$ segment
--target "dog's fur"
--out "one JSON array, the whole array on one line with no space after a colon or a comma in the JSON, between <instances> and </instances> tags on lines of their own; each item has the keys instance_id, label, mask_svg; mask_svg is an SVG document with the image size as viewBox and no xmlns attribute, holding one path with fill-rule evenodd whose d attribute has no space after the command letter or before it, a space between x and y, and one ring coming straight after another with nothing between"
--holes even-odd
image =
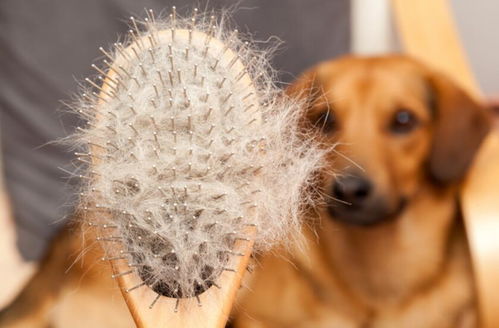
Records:
<instances>
[{"instance_id":1,"label":"dog's fur","mask_svg":"<svg viewBox=\"0 0 499 328\"><path fill-rule=\"evenodd\" d=\"M336 171L336 176L324 174L322 188L330 200L317 214L316 225L305 233L309 234L307 251L290 253L290 259L269 256L262 259L262 266L251 282L252 291L244 295L236 321L238 327L436 327L476 327L474 288L469 256L458 209L457 188L489 126L487 112L447 78L414 60L399 56L373 58L348 57L320 64L302 75L289 89L290 94L308 98L309 110L304 125L311 129L318 129L326 143L338 142L337 152L330 156L331 165ZM334 186L346 176L360 177L371 185L370 198L357 208L334 201ZM408 126L394 124L394 118L398 112L410 112L412 120Z\"/></svg>"},{"instance_id":2,"label":"dog's fur","mask_svg":"<svg viewBox=\"0 0 499 328\"><path fill-rule=\"evenodd\" d=\"M459 215L457 194L458 186L489 127L487 112L447 78L415 61L401 56L375 58L349 57L321 64L302 75L288 90L291 95L306 98L309 108L303 122L303 129L315 129L326 144L339 143L329 159L336 175L326 172L322 174L322 190L327 199L326 205L311 214L310 223L304 230L308 245L302 249L262 257L255 271L246 282L250 288L242 291L234 312L233 325L238 328L296 327L360 328L373 327L419 328L478 327L473 281L466 241ZM0 327L124 327L133 326L119 293L111 287L108 267L94 264L100 255L85 255L83 265L74 266L66 276L65 271L74 260L67 260L69 253L77 254L82 241L66 234L60 237L38 273L16 301L0 317ZM370 184L369 194L358 207L348 201L336 200L338 183L346 177L354 177ZM394 123L394 116L399 112L410 113L409 125L403 116L401 124Z\"/></svg>"}]
</instances>

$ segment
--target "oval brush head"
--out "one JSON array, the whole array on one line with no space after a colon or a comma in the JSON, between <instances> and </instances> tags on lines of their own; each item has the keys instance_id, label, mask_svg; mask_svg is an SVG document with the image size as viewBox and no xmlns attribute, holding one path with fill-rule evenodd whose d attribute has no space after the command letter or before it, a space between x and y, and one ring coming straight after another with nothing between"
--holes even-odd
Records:
<instances>
[{"instance_id":1,"label":"oval brush head","mask_svg":"<svg viewBox=\"0 0 499 328\"><path fill-rule=\"evenodd\" d=\"M197 12L190 19L179 19L174 9L168 20L157 22L150 10L142 32L134 19L126 45L116 44L112 51L101 50L106 57L107 68L96 68L102 75L95 81L86 79L97 92L86 91L77 110L88 120L88 126L79 129L79 144L86 145L88 151L77 154L89 167L82 202L88 214L89 224L98 228L99 240L114 268L127 293L138 293L149 298L150 308L164 297L176 299L174 310L179 310L179 299L196 298L199 305L209 302L210 293L205 291L224 287L224 278L240 272L249 254L249 245L254 242L254 251L263 251L282 241L285 236L297 236L300 228L300 214L309 199L302 194L312 181L311 174L318 167L323 152L311 141L299 136L298 123L301 106L285 98L274 85L266 63L266 52L258 52L237 38L237 31L227 33L220 23Z\"/></svg>"}]
</instances>

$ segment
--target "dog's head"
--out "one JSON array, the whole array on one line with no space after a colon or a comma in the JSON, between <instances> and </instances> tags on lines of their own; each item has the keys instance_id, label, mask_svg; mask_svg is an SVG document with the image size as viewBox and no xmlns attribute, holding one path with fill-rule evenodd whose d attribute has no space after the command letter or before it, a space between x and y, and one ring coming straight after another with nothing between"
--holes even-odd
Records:
<instances>
[{"instance_id":1,"label":"dog's head","mask_svg":"<svg viewBox=\"0 0 499 328\"><path fill-rule=\"evenodd\" d=\"M328 210L332 217L348 223L366 225L381 222L396 217L421 187L423 183L431 183L437 186L444 187L461 180L490 125L487 111L449 79L414 60L402 56L366 57L346 57L339 60L323 63L303 74L287 91L293 96L306 97L308 108L303 128L316 130L326 143L339 143L329 159L336 175L325 174L323 178L324 191L329 199Z\"/></svg>"}]
</instances>

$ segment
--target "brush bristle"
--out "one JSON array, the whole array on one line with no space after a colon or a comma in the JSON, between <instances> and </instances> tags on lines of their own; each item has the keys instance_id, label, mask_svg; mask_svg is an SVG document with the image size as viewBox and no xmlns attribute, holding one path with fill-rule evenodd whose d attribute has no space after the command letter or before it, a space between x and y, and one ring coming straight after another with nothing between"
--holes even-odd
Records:
<instances>
[{"instance_id":1,"label":"brush bristle","mask_svg":"<svg viewBox=\"0 0 499 328\"><path fill-rule=\"evenodd\" d=\"M274 85L265 52L256 51L213 19L199 14L193 19L181 19L176 15L159 22L151 15L143 25L146 29L140 32L134 25L127 45L116 44L112 51L104 51L111 68L96 69L107 74L90 85L102 89L99 95L89 91L82 97L78 110L89 122L78 134L77 143L88 147L79 159L90 163L82 203L94 225L100 226L101 240L111 259L126 260L148 286L161 295L178 298L195 296L214 284L223 270L229 270L230 258L239 255L233 248L237 239L255 238L255 251L266 250L300 230L300 215L311 199L303 193L312 183L312 173L320 165L323 152L314 142L301 136L297 125L303 107L284 96ZM256 237L246 235L249 226L257 227ZM223 47L213 46L222 42Z\"/></svg>"}]
</instances>

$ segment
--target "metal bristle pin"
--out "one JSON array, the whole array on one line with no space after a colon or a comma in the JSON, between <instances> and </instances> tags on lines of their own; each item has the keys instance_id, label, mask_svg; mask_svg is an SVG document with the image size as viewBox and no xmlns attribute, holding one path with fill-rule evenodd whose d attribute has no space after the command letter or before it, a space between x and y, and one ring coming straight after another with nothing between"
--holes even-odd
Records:
<instances>
[{"instance_id":1,"label":"metal bristle pin","mask_svg":"<svg viewBox=\"0 0 499 328\"><path fill-rule=\"evenodd\" d=\"M116 44L114 50L101 50L111 62L106 61L107 67L97 71L108 72L102 83L89 80L90 86L100 93L98 97L82 97L81 104L93 123L78 133L78 143L89 145L85 153L92 153L90 179L85 179L85 205L109 259L115 266L115 277L134 281L124 289L131 294L148 287L155 293L148 306L153 307L165 298L177 299L175 308L180 310L178 300L191 299L201 307L206 291L222 285L221 276L232 275L240 258L250 252L245 243L254 242L254 252L266 250L290 236L299 236L301 212L310 199L302 195L312 181L311 174L320 165L323 153L312 141L299 135L297 126L302 105L285 97L275 86L267 67L256 65L252 57L264 55L242 42L216 20L195 10L194 17L182 18L174 8L169 20L159 21L149 10L146 24L132 17L130 44ZM105 204L105 210L87 204ZM114 229L100 229L105 224ZM258 75L258 84L251 80Z\"/></svg>"}]
</instances>

